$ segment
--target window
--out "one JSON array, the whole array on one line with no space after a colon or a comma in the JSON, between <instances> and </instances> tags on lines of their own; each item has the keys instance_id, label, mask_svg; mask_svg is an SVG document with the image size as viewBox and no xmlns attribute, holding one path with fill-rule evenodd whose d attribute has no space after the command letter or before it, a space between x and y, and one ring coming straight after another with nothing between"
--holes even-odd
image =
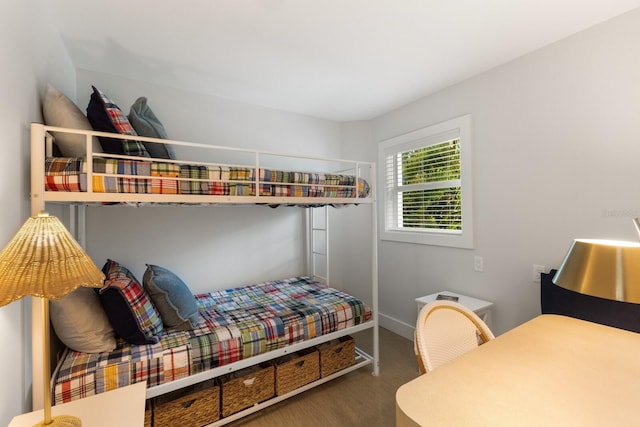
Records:
<instances>
[{"instance_id":1,"label":"window","mask_svg":"<svg viewBox=\"0 0 640 427\"><path fill-rule=\"evenodd\" d=\"M381 174L381 181L384 185L383 216L381 238L386 240L466 248L473 248L471 161L470 132L470 116L467 115L383 141L379 148L379 162Z\"/></svg>"}]
</instances>

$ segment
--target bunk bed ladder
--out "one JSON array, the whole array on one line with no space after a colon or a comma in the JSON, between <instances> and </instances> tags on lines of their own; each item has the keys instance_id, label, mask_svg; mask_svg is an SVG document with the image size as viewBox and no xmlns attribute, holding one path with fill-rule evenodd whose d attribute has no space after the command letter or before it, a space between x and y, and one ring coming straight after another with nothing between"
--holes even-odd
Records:
<instances>
[{"instance_id":1,"label":"bunk bed ladder","mask_svg":"<svg viewBox=\"0 0 640 427\"><path fill-rule=\"evenodd\" d=\"M307 229L308 240L307 249L308 269L311 277L324 283L330 286L329 249L329 217L328 206L308 208Z\"/></svg>"},{"instance_id":2,"label":"bunk bed ladder","mask_svg":"<svg viewBox=\"0 0 640 427\"><path fill-rule=\"evenodd\" d=\"M316 280L322 281L331 287L330 280L329 250L330 246L329 235L329 206L307 208L308 213L306 218L307 234L307 265L310 276ZM371 207L371 213L372 227L371 231L372 239L372 305L374 321L373 334L373 376L379 376L379 341L378 286L378 273L377 269L378 263L377 240L377 215L375 202Z\"/></svg>"}]
</instances>

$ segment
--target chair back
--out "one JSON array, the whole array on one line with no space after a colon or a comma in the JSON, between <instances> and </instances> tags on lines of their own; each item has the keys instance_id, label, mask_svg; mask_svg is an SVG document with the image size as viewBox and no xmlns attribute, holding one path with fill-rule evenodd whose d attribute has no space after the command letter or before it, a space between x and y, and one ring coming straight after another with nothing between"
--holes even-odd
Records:
<instances>
[{"instance_id":1,"label":"chair back","mask_svg":"<svg viewBox=\"0 0 640 427\"><path fill-rule=\"evenodd\" d=\"M444 300L437 300L424 306L419 313L415 329L414 348L421 373L426 373L494 338L493 334L486 324L472 311L458 303Z\"/></svg>"}]
</instances>

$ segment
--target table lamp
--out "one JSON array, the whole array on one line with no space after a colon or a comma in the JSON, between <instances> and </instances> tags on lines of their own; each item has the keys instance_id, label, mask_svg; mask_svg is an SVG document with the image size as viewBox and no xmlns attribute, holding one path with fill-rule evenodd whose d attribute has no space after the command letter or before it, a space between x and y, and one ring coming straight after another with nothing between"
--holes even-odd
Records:
<instances>
[{"instance_id":1,"label":"table lamp","mask_svg":"<svg viewBox=\"0 0 640 427\"><path fill-rule=\"evenodd\" d=\"M29 295L44 298L42 317L43 344L44 420L36 426L80 426L81 422L77 417L62 415L51 418L51 402L49 344L49 310L48 299L62 298L80 286L99 287L103 285L104 276L57 218L46 213L42 213L28 219L15 236L0 253L0 307Z\"/></svg>"},{"instance_id":2,"label":"table lamp","mask_svg":"<svg viewBox=\"0 0 640 427\"><path fill-rule=\"evenodd\" d=\"M564 288L584 294L612 300L634 303L640 303L640 242L588 239L575 239L572 244L564 260L552 280L556 284Z\"/></svg>"}]
</instances>

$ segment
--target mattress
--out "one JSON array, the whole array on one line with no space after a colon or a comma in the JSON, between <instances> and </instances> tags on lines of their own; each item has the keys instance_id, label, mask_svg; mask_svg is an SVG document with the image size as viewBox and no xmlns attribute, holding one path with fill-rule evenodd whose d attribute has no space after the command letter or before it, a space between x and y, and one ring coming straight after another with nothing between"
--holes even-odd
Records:
<instances>
[{"instance_id":1,"label":"mattress","mask_svg":"<svg viewBox=\"0 0 640 427\"><path fill-rule=\"evenodd\" d=\"M153 160L145 161L94 157L92 183L94 192L103 193L174 194L232 196L256 196L256 168L171 163ZM344 198L367 197L371 188L365 180L351 175L292 171L260 168L258 173L259 196L296 197L323 197ZM46 159L45 172L45 190L50 191L62 191L83 192L87 191L87 161L83 158L50 157Z\"/></svg>"},{"instance_id":2,"label":"mattress","mask_svg":"<svg viewBox=\"0 0 640 427\"><path fill-rule=\"evenodd\" d=\"M348 294L305 277L298 277L196 295L199 311L199 320L196 327L189 331L163 331L157 344L132 345L120 340L117 348L111 352L93 354L81 353L67 349L56 369L52 381L52 394L55 405L147 380L147 387L156 386L305 340L360 324L371 319L371 310L363 302Z\"/></svg>"}]
</instances>

